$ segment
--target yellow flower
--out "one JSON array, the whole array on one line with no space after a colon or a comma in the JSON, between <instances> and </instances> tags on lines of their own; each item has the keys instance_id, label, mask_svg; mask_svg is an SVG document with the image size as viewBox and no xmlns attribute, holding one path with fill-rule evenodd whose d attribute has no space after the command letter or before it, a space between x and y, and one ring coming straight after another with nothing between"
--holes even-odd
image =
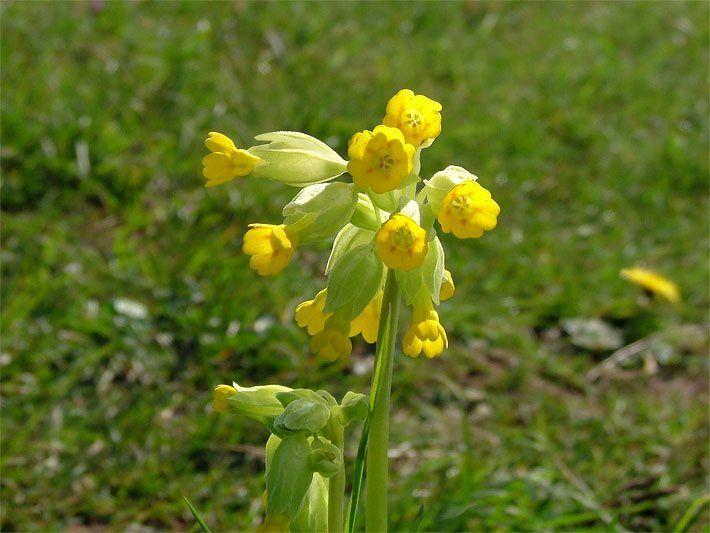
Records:
<instances>
[{"instance_id":1,"label":"yellow flower","mask_svg":"<svg viewBox=\"0 0 710 533\"><path fill-rule=\"evenodd\" d=\"M640 286L654 294L659 295L674 303L680 302L680 295L678 287L674 282L652 271L638 267L633 268L621 270L620 275L624 278Z\"/></svg>"},{"instance_id":2,"label":"yellow flower","mask_svg":"<svg viewBox=\"0 0 710 533\"><path fill-rule=\"evenodd\" d=\"M403 339L403 347L404 353L412 357L416 357L423 351L428 358L432 358L442 353L444 349L448 347L448 341L446 333L443 327L440 323L438 314L434 309L430 300L427 300L427 304L423 305L420 303L415 305L409 327Z\"/></svg>"},{"instance_id":3,"label":"yellow flower","mask_svg":"<svg viewBox=\"0 0 710 533\"><path fill-rule=\"evenodd\" d=\"M208 137L205 141L205 146L212 152L202 159L203 167L203 175L208 180L205 187L212 187L227 182L238 176L244 176L250 173L256 165L262 164L263 160L242 149L238 149L232 140L219 132L210 132Z\"/></svg>"},{"instance_id":4,"label":"yellow flower","mask_svg":"<svg viewBox=\"0 0 710 533\"><path fill-rule=\"evenodd\" d=\"M350 158L347 169L356 185L363 187L370 187L375 193L382 193L390 191L398 187L402 179L412 172L412 159L416 149L411 145L406 143L402 132L395 128L379 125L371 132L366 130L355 134L349 142L348 154Z\"/></svg>"},{"instance_id":5,"label":"yellow flower","mask_svg":"<svg viewBox=\"0 0 710 533\"><path fill-rule=\"evenodd\" d=\"M369 343L375 343L377 339L382 303L383 293L381 289L374 298L370 302L362 312L362 313L351 321L349 335L351 338L361 332L365 341Z\"/></svg>"},{"instance_id":6,"label":"yellow flower","mask_svg":"<svg viewBox=\"0 0 710 533\"><path fill-rule=\"evenodd\" d=\"M303 302L296 307L295 318L300 327L306 327L309 334L312 336L324 329L326 320L331 316L331 313L325 313L324 308L326 300L327 290L323 289L311 300Z\"/></svg>"},{"instance_id":7,"label":"yellow flower","mask_svg":"<svg viewBox=\"0 0 710 533\"><path fill-rule=\"evenodd\" d=\"M497 223L497 217L500 212L500 207L491 197L490 192L474 181L467 181L453 187L443 198L439 210L438 219L443 231L447 233L453 232L457 238L478 238L486 231L493 229Z\"/></svg>"},{"instance_id":8,"label":"yellow flower","mask_svg":"<svg viewBox=\"0 0 710 533\"><path fill-rule=\"evenodd\" d=\"M383 120L384 125L398 128L404 135L406 142L418 147L430 139L432 140L439 136L441 129L441 104L422 95L415 95L410 89L402 89L387 102L386 115Z\"/></svg>"},{"instance_id":9,"label":"yellow flower","mask_svg":"<svg viewBox=\"0 0 710 533\"><path fill-rule=\"evenodd\" d=\"M428 247L426 240L426 231L410 218L404 214L398 213L391 216L381 227L375 237L376 248L379 257L387 267L407 271L411 270L421 265L427 255Z\"/></svg>"},{"instance_id":10,"label":"yellow flower","mask_svg":"<svg viewBox=\"0 0 710 533\"><path fill-rule=\"evenodd\" d=\"M447 270L444 270L444 279L441 286L439 296L440 301L444 301L450 299L454 295L455 291L455 287L451 273Z\"/></svg>"},{"instance_id":11,"label":"yellow flower","mask_svg":"<svg viewBox=\"0 0 710 533\"><path fill-rule=\"evenodd\" d=\"M334 361L340 357L346 357L351 354L352 344L348 336L349 327L348 323L337 320L332 317L327 320L323 329L312 337L310 344L311 350L317 355L329 361Z\"/></svg>"},{"instance_id":12,"label":"yellow flower","mask_svg":"<svg viewBox=\"0 0 710 533\"><path fill-rule=\"evenodd\" d=\"M243 252L251 256L249 266L262 276L273 275L283 270L291 260L297 243L296 235L286 225L256 224L250 224L249 229L244 237Z\"/></svg>"},{"instance_id":13,"label":"yellow flower","mask_svg":"<svg viewBox=\"0 0 710 533\"><path fill-rule=\"evenodd\" d=\"M232 386L221 384L214 388L212 405L215 412L225 413L229 412L229 398L237 394L237 390Z\"/></svg>"}]
</instances>

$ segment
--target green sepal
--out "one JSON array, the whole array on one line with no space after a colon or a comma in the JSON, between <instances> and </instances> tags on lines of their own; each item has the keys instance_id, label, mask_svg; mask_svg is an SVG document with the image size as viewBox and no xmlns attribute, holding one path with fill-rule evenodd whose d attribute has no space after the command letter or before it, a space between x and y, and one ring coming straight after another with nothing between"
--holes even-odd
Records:
<instances>
[{"instance_id":1,"label":"green sepal","mask_svg":"<svg viewBox=\"0 0 710 533\"><path fill-rule=\"evenodd\" d=\"M374 205L369 197L363 193L358 193L357 202L353 213L350 222L357 227L375 232L379 229L380 225L378 222L377 211L381 210Z\"/></svg>"},{"instance_id":2,"label":"green sepal","mask_svg":"<svg viewBox=\"0 0 710 533\"><path fill-rule=\"evenodd\" d=\"M314 473L308 492L303 505L297 517L290 525L290 530L292 533L301 532L323 532L327 531L328 517L328 480L318 473Z\"/></svg>"},{"instance_id":3,"label":"green sepal","mask_svg":"<svg viewBox=\"0 0 710 533\"><path fill-rule=\"evenodd\" d=\"M327 262L325 272L328 273L344 254L357 247L371 242L376 232L361 228L349 223L344 226L336 236L332 248L329 258Z\"/></svg>"},{"instance_id":4,"label":"green sepal","mask_svg":"<svg viewBox=\"0 0 710 533\"><path fill-rule=\"evenodd\" d=\"M359 315L374 297L381 287L384 270L384 266L376 254L374 243L370 242L354 248L343 254L334 265L328 276L326 301L324 310L331 313L337 311L348 320Z\"/></svg>"},{"instance_id":5,"label":"green sepal","mask_svg":"<svg viewBox=\"0 0 710 533\"><path fill-rule=\"evenodd\" d=\"M337 406L337 402L335 398L327 391L323 390L319 390L315 393L322 398L327 402L328 406L332 408L333 407Z\"/></svg>"},{"instance_id":6,"label":"green sepal","mask_svg":"<svg viewBox=\"0 0 710 533\"><path fill-rule=\"evenodd\" d=\"M283 209L284 223L297 231L299 243L306 243L327 238L339 231L351 218L357 202L357 195L355 185L351 183L336 182L332 183L311 185L302 189Z\"/></svg>"},{"instance_id":7,"label":"green sepal","mask_svg":"<svg viewBox=\"0 0 710 533\"><path fill-rule=\"evenodd\" d=\"M422 265L408 272L397 270L396 275L397 281L402 290L405 302L411 306L422 288L428 292L435 305L439 304L439 296L441 285L443 280L444 262L444 250L437 236L429 244L427 255Z\"/></svg>"},{"instance_id":8,"label":"green sepal","mask_svg":"<svg viewBox=\"0 0 710 533\"><path fill-rule=\"evenodd\" d=\"M267 516L273 516L286 515L292 520L297 517L302 508L313 477L311 454L311 448L305 435L298 432L283 439L278 445L269 463L266 475L267 503Z\"/></svg>"}]
</instances>

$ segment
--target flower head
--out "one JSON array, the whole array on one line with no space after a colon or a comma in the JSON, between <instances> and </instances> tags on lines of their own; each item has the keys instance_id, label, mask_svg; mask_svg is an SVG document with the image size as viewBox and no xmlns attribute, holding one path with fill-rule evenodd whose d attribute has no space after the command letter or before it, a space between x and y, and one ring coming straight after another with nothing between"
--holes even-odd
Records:
<instances>
[{"instance_id":1,"label":"flower head","mask_svg":"<svg viewBox=\"0 0 710 533\"><path fill-rule=\"evenodd\" d=\"M328 361L334 361L341 357L346 357L351 354L352 344L348 336L349 328L349 324L336 319L332 317L327 320L323 329L312 337L310 345L312 351L317 355L322 357Z\"/></svg>"},{"instance_id":2,"label":"flower head","mask_svg":"<svg viewBox=\"0 0 710 533\"><path fill-rule=\"evenodd\" d=\"M497 217L500 212L500 207L491 197L490 192L474 181L466 181L452 188L442 199L438 214L438 219L443 231L447 233L453 232L457 238L477 238L482 236L483 232L493 229L497 223Z\"/></svg>"},{"instance_id":3,"label":"flower head","mask_svg":"<svg viewBox=\"0 0 710 533\"><path fill-rule=\"evenodd\" d=\"M382 193L390 191L398 187L402 179L412 172L412 159L416 150L411 144L407 144L401 131L391 127L380 125L371 132L366 130L355 134L349 142L348 154L350 158L347 168L357 186L370 187L375 193Z\"/></svg>"},{"instance_id":4,"label":"flower head","mask_svg":"<svg viewBox=\"0 0 710 533\"><path fill-rule=\"evenodd\" d=\"M438 314L434 309L431 301L427 299L425 303L419 302L415 305L409 327L403 339L403 347L404 353L412 357L416 357L423 351L428 358L432 358L441 354L444 349L448 347L448 341L446 333L443 327L440 323Z\"/></svg>"},{"instance_id":5,"label":"flower head","mask_svg":"<svg viewBox=\"0 0 710 533\"><path fill-rule=\"evenodd\" d=\"M375 343L377 339L383 296L381 289L361 313L351 321L349 335L351 338L360 332L367 343Z\"/></svg>"},{"instance_id":6,"label":"flower head","mask_svg":"<svg viewBox=\"0 0 710 533\"><path fill-rule=\"evenodd\" d=\"M410 89L402 89L387 102L386 115L383 120L384 125L398 128L403 133L407 143L417 147L428 141L437 138L441 131L441 104L422 95L415 95Z\"/></svg>"},{"instance_id":7,"label":"flower head","mask_svg":"<svg viewBox=\"0 0 710 533\"><path fill-rule=\"evenodd\" d=\"M324 328L326 320L331 316L331 313L325 313L324 309L327 293L325 288L315 295L314 300L309 300L302 303L297 306L295 312L295 319L300 327L306 327L309 334L313 336Z\"/></svg>"},{"instance_id":8,"label":"flower head","mask_svg":"<svg viewBox=\"0 0 710 533\"><path fill-rule=\"evenodd\" d=\"M620 275L624 278L642 287L655 295L659 295L674 303L680 302L680 295L678 287L674 282L650 270L638 267L633 268L621 270Z\"/></svg>"},{"instance_id":9,"label":"flower head","mask_svg":"<svg viewBox=\"0 0 710 533\"><path fill-rule=\"evenodd\" d=\"M206 187L212 187L227 182L238 176L244 176L248 174L258 165L263 163L262 159L242 149L238 149L232 140L223 134L216 132L210 132L208 137L205 141L205 146L212 152L202 159L203 167L203 174L207 180Z\"/></svg>"},{"instance_id":10,"label":"flower head","mask_svg":"<svg viewBox=\"0 0 710 533\"><path fill-rule=\"evenodd\" d=\"M444 301L450 299L454 295L455 291L455 287L451 273L447 270L444 270L444 278L440 290L439 297L440 301Z\"/></svg>"},{"instance_id":11,"label":"flower head","mask_svg":"<svg viewBox=\"0 0 710 533\"><path fill-rule=\"evenodd\" d=\"M421 265L427 255L428 247L426 239L426 231L413 220L405 215L398 213L391 216L381 227L375 237L376 248L379 257L387 267L407 271L411 270Z\"/></svg>"},{"instance_id":12,"label":"flower head","mask_svg":"<svg viewBox=\"0 0 710 533\"><path fill-rule=\"evenodd\" d=\"M244 237L243 252L251 256L249 264L252 269L256 270L258 274L264 276L276 274L284 269L290 261L297 243L296 235L286 225L256 224L250 224L249 229Z\"/></svg>"}]
</instances>

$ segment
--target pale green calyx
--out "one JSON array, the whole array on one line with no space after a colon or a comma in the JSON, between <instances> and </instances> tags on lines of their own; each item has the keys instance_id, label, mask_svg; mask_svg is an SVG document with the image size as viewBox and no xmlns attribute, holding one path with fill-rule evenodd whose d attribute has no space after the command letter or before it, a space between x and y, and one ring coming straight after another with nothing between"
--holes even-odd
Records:
<instances>
[{"instance_id":1,"label":"pale green calyx","mask_svg":"<svg viewBox=\"0 0 710 533\"><path fill-rule=\"evenodd\" d=\"M255 137L256 141L263 141L269 143L251 147L247 151L268 163L254 168L252 175L259 177L265 177L291 186L302 187L331 180L342 174L346 171L347 163L329 146L316 138L300 132L283 131L262 134Z\"/></svg>"},{"instance_id":2,"label":"pale green calyx","mask_svg":"<svg viewBox=\"0 0 710 533\"><path fill-rule=\"evenodd\" d=\"M331 183L310 185L302 189L283 209L284 223L298 233L299 243L310 242L330 237L342 228L350 219L356 206L357 196L354 184L350 183L335 182Z\"/></svg>"},{"instance_id":3,"label":"pale green calyx","mask_svg":"<svg viewBox=\"0 0 710 533\"><path fill-rule=\"evenodd\" d=\"M349 223L344 226L336 236L331 251L329 258L326 265L325 274L329 273L334 266L340 259L344 255L356 247L369 243L373 240L375 234L375 230L379 229L379 225L373 230L364 229Z\"/></svg>"},{"instance_id":4,"label":"pale green calyx","mask_svg":"<svg viewBox=\"0 0 710 533\"><path fill-rule=\"evenodd\" d=\"M277 398L278 393L292 391L287 387L279 385L269 385L250 387L242 387L236 383L232 383L236 393L230 396L226 401L227 410L230 412L243 415L260 422L271 428L271 424L284 410L283 406Z\"/></svg>"},{"instance_id":5,"label":"pale green calyx","mask_svg":"<svg viewBox=\"0 0 710 533\"><path fill-rule=\"evenodd\" d=\"M436 173L428 180L424 180L425 186L423 192L434 213L438 212L443 197L455 186L467 181L477 181L478 177L459 166L451 165Z\"/></svg>"},{"instance_id":6,"label":"pale green calyx","mask_svg":"<svg viewBox=\"0 0 710 533\"><path fill-rule=\"evenodd\" d=\"M327 296L325 306L325 311L330 313L337 312L340 317L349 320L359 315L375 296L381 287L385 267L376 254L374 243L370 242L350 249L340 256L330 271L327 284Z\"/></svg>"},{"instance_id":7,"label":"pale green calyx","mask_svg":"<svg viewBox=\"0 0 710 533\"><path fill-rule=\"evenodd\" d=\"M382 220L386 220L389 216L389 212L383 211L374 205L371 199L365 193L358 193L356 206L351 218L350 223L360 228L375 231L379 230Z\"/></svg>"}]
</instances>

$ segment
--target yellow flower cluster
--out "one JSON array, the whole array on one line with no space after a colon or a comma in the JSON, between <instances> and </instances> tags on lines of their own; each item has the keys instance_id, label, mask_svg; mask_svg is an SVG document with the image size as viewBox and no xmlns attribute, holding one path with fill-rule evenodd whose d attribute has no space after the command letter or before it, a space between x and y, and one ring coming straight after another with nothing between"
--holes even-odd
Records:
<instances>
[{"instance_id":1,"label":"yellow flower cluster","mask_svg":"<svg viewBox=\"0 0 710 533\"><path fill-rule=\"evenodd\" d=\"M441 103L403 88L388 101L381 125L354 134L348 144L348 162L324 143L302 132L276 131L255 137L266 143L239 150L233 141L221 133L211 132L205 143L210 152L202 161L208 188L251 173L302 189L283 211L282 224L251 224L243 239L243 252L249 256L249 265L261 276L277 275L289 264L298 245L337 235L328 265L328 287L296 307L295 320L311 334L311 350L328 361L347 356L352 350L351 337L361 334L368 343L376 342L383 298L382 283L385 268L397 271L397 280L413 310L411 321L404 338L404 352L414 358L421 353L430 358L441 354L449 342L434 305L453 297L455 289L451 273L443 268L445 258L433 224L438 221L442 231L463 239L478 238L496 226L500 208L487 189L477 183L477 177L460 167L450 166L424 181L419 175L421 151L430 146L442 131ZM228 389L215 394L215 408L223 408ZM346 171L352 176L352 183L328 183ZM670 288L664 294L672 299Z\"/></svg>"}]
</instances>

